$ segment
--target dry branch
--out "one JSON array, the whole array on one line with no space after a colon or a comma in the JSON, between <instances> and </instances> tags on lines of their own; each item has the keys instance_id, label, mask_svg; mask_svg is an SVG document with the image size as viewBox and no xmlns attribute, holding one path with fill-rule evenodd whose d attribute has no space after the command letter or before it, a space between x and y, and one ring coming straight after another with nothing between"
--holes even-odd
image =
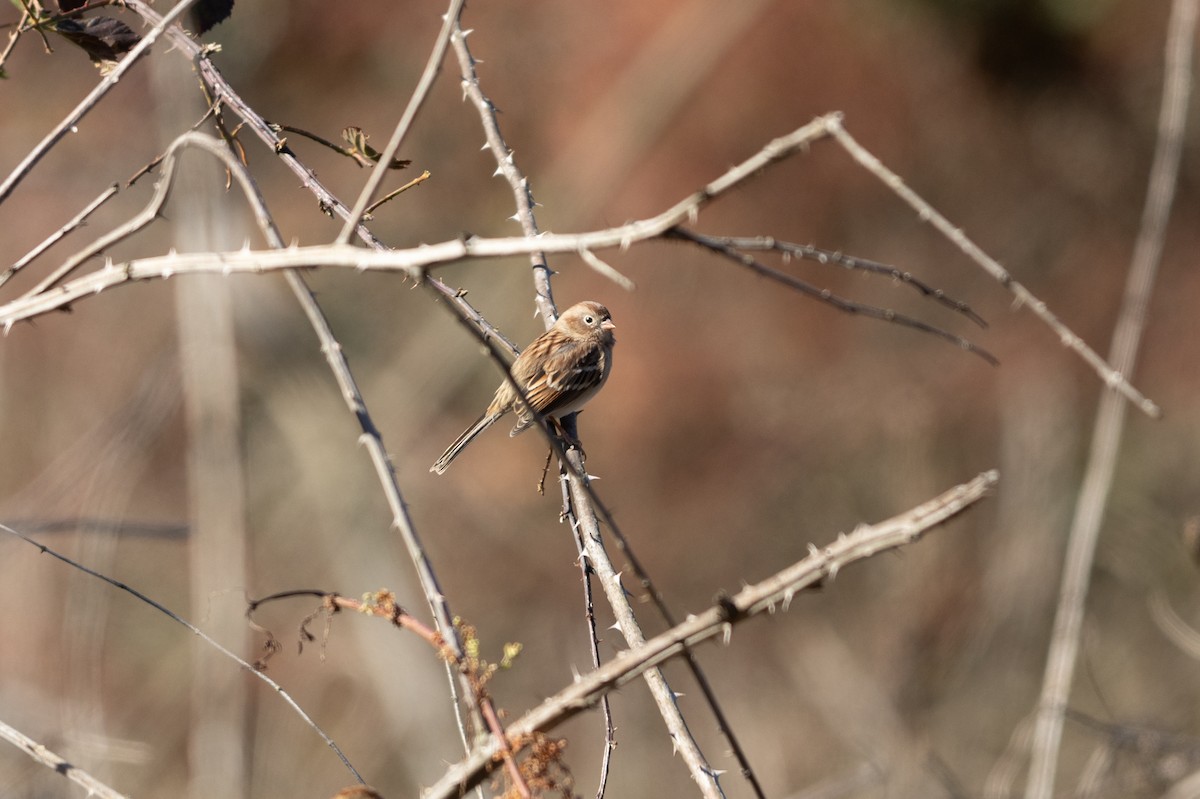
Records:
<instances>
[{"instance_id":1,"label":"dry branch","mask_svg":"<svg viewBox=\"0 0 1200 799\"><path fill-rule=\"evenodd\" d=\"M759 613L786 610L797 592L835 578L842 569L877 553L915 542L928 530L953 518L987 495L1000 479L997 472L989 471L889 520L839 535L835 541L823 548L810 545L810 556L762 581L718 602L714 607L620 655L601 668L584 676L508 726L509 736L516 738L538 731L545 731L589 708L603 696L695 645L722 636L729 642L733 626ZM453 766L438 783L422 794L423 799L439 799L456 796L482 779L493 763L495 742L489 742L475 749L468 758Z\"/></svg>"},{"instance_id":2,"label":"dry branch","mask_svg":"<svg viewBox=\"0 0 1200 799\"><path fill-rule=\"evenodd\" d=\"M1093 430L1091 447L1069 534L1059 598L1040 695L1026 791L1026 799L1048 799L1052 795L1066 707L1069 696L1082 633L1084 610L1099 532L1115 470L1125 416L1125 406L1120 397L1108 390L1101 395ZM1158 124L1158 136L1143 215L1110 350L1110 363L1123 374L1132 373L1151 291L1160 260L1178 177L1191 84L1192 58L1199 0L1174 0L1168 25L1163 93Z\"/></svg>"},{"instance_id":3,"label":"dry branch","mask_svg":"<svg viewBox=\"0 0 1200 799\"><path fill-rule=\"evenodd\" d=\"M23 751L36 761L82 787L88 792L87 796L94 796L103 799L126 799L126 795L119 792L97 779L87 772L71 763L43 745L3 722L0 722L0 738L8 741Z\"/></svg>"}]
</instances>

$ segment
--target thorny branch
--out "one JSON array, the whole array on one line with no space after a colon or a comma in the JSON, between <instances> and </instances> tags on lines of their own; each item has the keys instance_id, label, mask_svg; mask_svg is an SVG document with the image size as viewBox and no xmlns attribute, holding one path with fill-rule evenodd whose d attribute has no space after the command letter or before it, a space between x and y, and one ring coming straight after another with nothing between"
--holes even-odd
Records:
<instances>
[{"instance_id":1,"label":"thorny branch","mask_svg":"<svg viewBox=\"0 0 1200 799\"><path fill-rule=\"evenodd\" d=\"M626 650L600 669L586 675L509 725L509 738L517 738L535 731L546 731L596 704L599 698L639 677L643 672L681 654L687 648L722 636L728 642L735 625L764 612L786 611L797 593L832 579L851 564L885 551L916 542L929 530L953 518L986 496L998 484L999 474L991 470L885 522L860 527L821 549L810 545L810 556L759 582L717 602L715 606L632 649ZM494 741L478 746L466 759L451 767L440 781L422 794L423 799L442 799L455 796L484 777L492 762Z\"/></svg>"}]
</instances>

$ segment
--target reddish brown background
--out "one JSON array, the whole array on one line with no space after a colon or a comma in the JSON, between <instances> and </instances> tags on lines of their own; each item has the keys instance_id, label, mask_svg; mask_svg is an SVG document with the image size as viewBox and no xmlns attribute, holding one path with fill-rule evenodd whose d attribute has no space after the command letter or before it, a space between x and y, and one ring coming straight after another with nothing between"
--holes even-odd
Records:
<instances>
[{"instance_id":1,"label":"reddish brown background","mask_svg":"<svg viewBox=\"0 0 1200 799\"><path fill-rule=\"evenodd\" d=\"M771 796L785 796L869 762L880 775L856 795L879 796L912 778L923 796L977 795L1037 699L1064 544L1101 384L1042 325L828 141L713 204L696 227L713 234L767 234L897 264L969 302L992 323L984 332L891 282L804 262L787 269L847 296L896 308L969 336L1001 359L996 369L930 336L838 313L683 245L651 244L604 256L639 285L627 294L570 257L553 259L557 300L602 299L619 325L615 376L579 422L599 489L679 614L705 607L716 593L762 578L858 523L886 518L986 469L999 468L1002 488L980 509L915 546L847 571L821 593L799 596L788 613L751 622L699 655ZM1053 308L1085 341L1106 352L1141 211L1158 110L1166 2L760 2L732 12L722 2L472 3L465 15L482 82L539 203L543 230L583 231L658 212L778 136L829 110L843 110L852 133ZM427 466L485 404L498 374L450 317L396 276L331 272L311 276L395 461L404 493L455 611L473 622L494 659L506 640L524 644L522 659L492 685L498 702L516 716L588 665L574 550L553 498L533 492L544 450L537 437L484 436L440 479ZM246 594L313 586L355 595L387 585L412 609L424 607L363 452L309 328L276 277L235 278L251 573L200 608L188 605L187 545L181 537L47 533L40 538L195 620L241 614ZM1152 623L1147 599L1162 590L1182 617L1198 623L1196 573L1179 540L1185 520L1198 512L1198 430L1197 115L1192 112L1178 199L1134 382L1166 410L1160 422L1131 413L1098 554L1072 708L1107 725L1142 724L1176 737L1182 772L1163 771L1163 750L1120 755L1103 796L1154 796L1196 765L1197 667ZM173 306L181 280L124 287L12 330L0 346L0 520L33 523L83 516L177 525L188 518ZM133 795L178 796L185 785L192 637L151 610L12 540L0 541L0 716ZM344 125L363 126L382 147L423 67L443 9L433 4L244 3L206 39L224 45L216 60L236 89L267 118L336 138ZM309 606L274 607L264 619L288 644L270 668L386 796L411 796L459 755L440 667L420 645L368 619L339 618L326 648L295 655L292 630ZM12 263L102 190L151 159L180 128L163 120L164 97L195 92L177 57L160 46L0 207L0 266ZM433 178L378 212L372 228L390 246L517 232L511 203L450 60L402 153ZM33 36L19 42L0 87L0 172L6 173L97 81L84 56L60 41L51 56ZM327 796L350 780L332 755L268 690L250 683L250 796ZM692 787L639 683L614 697L618 739L610 797L688 795ZM537 333L528 264L517 259L443 269L493 322L522 343ZM340 229L265 148L246 136L249 159L287 238L318 245ZM667 667L687 716L733 797L749 794L687 675ZM0 793L13 796L77 795L13 748L0 748ZM580 794L593 793L601 723L590 715L563 728ZM295 137L292 146L344 200L351 200L367 173ZM145 179L41 264L43 273L145 203ZM1061 787L1075 786L1087 758L1113 731L1068 721ZM172 235L166 223L115 250L114 257L161 252ZM33 285L31 276L0 289L2 301Z\"/></svg>"}]
</instances>

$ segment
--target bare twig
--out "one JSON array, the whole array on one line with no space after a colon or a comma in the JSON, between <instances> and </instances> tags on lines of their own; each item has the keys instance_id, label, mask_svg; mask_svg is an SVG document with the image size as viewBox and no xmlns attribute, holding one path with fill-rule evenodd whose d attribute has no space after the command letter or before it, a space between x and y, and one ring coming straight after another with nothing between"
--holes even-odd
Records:
<instances>
[{"instance_id":1,"label":"bare twig","mask_svg":"<svg viewBox=\"0 0 1200 799\"><path fill-rule=\"evenodd\" d=\"M360 783L364 782L361 776L338 746L281 686L252 665L221 645L193 624L133 587L100 573L36 541L10 526L0 523L0 530L25 541L41 551L70 566L133 596L187 629L221 654L258 679L264 682L290 706L336 755L345 767Z\"/></svg>"},{"instance_id":2,"label":"bare twig","mask_svg":"<svg viewBox=\"0 0 1200 799\"><path fill-rule=\"evenodd\" d=\"M579 450L571 450L560 460L566 481L564 502L577 542L581 542L591 568L597 575L624 637L630 646L637 646L645 639L626 594L614 580L607 579L615 570L601 542L594 495ZM534 210L535 203L528 179L516 164L515 155L502 135L494 106L483 92L476 70L476 63L466 43L466 34L456 22L452 41L460 66L465 94L476 106L489 148L497 164L496 174L504 176L513 194L516 210L514 217L528 239L540 236ZM685 721L676 700L661 671L652 668L644 675L676 748L681 754L702 794L711 797L723 797L718 777L719 773L710 766ZM551 272L544 251L530 253L536 305L548 330L557 317L551 283ZM697 663L689 656L686 661L699 682L719 724L757 795L763 795L738 740L727 722ZM584 262L627 289L633 288L631 282L585 247L578 251ZM606 715L606 739L612 721ZM603 781L598 792L603 794Z\"/></svg>"},{"instance_id":3,"label":"bare twig","mask_svg":"<svg viewBox=\"0 0 1200 799\"><path fill-rule=\"evenodd\" d=\"M932 528L951 519L983 498L998 482L998 473L990 471L890 520L842 534L824 548L811 547L809 557L740 592L637 647L623 652L599 670L584 676L508 726L509 737L516 738L535 731L545 731L593 706L602 696L634 680L645 671L681 654L686 648L719 637L729 638L733 626L758 613L785 610L798 592L833 578L849 565L883 551L912 543ZM424 799L458 796L461 789L477 783L492 764L494 742L488 742L473 750L469 757L450 768L440 781L422 795Z\"/></svg>"},{"instance_id":4,"label":"bare twig","mask_svg":"<svg viewBox=\"0 0 1200 799\"><path fill-rule=\"evenodd\" d=\"M1077 335L1070 330L1045 304L1014 278L997 262L907 185L853 138L841 124L841 120L834 120L829 131L851 156L895 193L918 214L920 219L927 221L972 260L1012 293L1020 304L1030 308L1059 338L1062 344L1076 352L1102 379L1106 387L1113 387L1150 417L1155 418L1162 414L1157 405L1130 384L1122 371L1109 365Z\"/></svg>"},{"instance_id":5,"label":"bare twig","mask_svg":"<svg viewBox=\"0 0 1200 799\"><path fill-rule=\"evenodd\" d=\"M392 162L435 81L448 48L451 31L457 26L457 19L465 0L450 0L441 28L426 66L392 135L380 158L376 168L371 170L366 183L355 202L336 241L344 245L350 241L387 172L384 166Z\"/></svg>"},{"instance_id":6,"label":"bare twig","mask_svg":"<svg viewBox=\"0 0 1200 799\"><path fill-rule=\"evenodd\" d=\"M82 787L88 792L88 796L100 797L100 799L126 799L126 795L121 793L100 781L87 772L58 755L47 747L0 720L0 738L8 741L23 751L36 761Z\"/></svg>"},{"instance_id":7,"label":"bare twig","mask_svg":"<svg viewBox=\"0 0 1200 799\"><path fill-rule=\"evenodd\" d=\"M364 215L368 219L376 209L408 190L419 185L430 178L431 174L427 169L420 175L394 190L385 195L367 208Z\"/></svg>"},{"instance_id":8,"label":"bare twig","mask_svg":"<svg viewBox=\"0 0 1200 799\"><path fill-rule=\"evenodd\" d=\"M698 234L681 227L674 227L665 236L692 242L723 256L761 275L842 311L884 321L931 334L953 343L962 349L973 353L993 365L998 365L998 360L989 352L960 336L892 310L852 301L767 265L725 243L719 239Z\"/></svg>"},{"instance_id":9,"label":"bare twig","mask_svg":"<svg viewBox=\"0 0 1200 799\"><path fill-rule=\"evenodd\" d=\"M1125 404L1115 392L1106 390L1101 396L1093 431L1092 444L1070 531L1058 605L1047 658L1032 747L1026 799L1048 799L1052 795L1064 717L1079 647L1086 598L1098 535L1114 473L1125 415ZM1192 56L1198 8L1198 0L1175 0L1172 4L1165 51L1165 74L1155 155L1150 175L1145 207L1111 347L1109 359L1119 374L1132 373L1175 193L1191 82Z\"/></svg>"},{"instance_id":10,"label":"bare twig","mask_svg":"<svg viewBox=\"0 0 1200 799\"><path fill-rule=\"evenodd\" d=\"M87 218L98 208L119 192L119 187L115 183L99 195L74 217L55 232L7 269L0 276L0 287L22 269L67 235L84 224Z\"/></svg>"},{"instance_id":11,"label":"bare twig","mask_svg":"<svg viewBox=\"0 0 1200 799\"><path fill-rule=\"evenodd\" d=\"M18 185L49 150L69 132L74 132L82 119L145 53L164 31L189 10L196 0L181 0L175 6L143 35L138 43L122 58L120 62L41 142L32 149L0 186L0 203L4 202Z\"/></svg>"},{"instance_id":12,"label":"bare twig","mask_svg":"<svg viewBox=\"0 0 1200 799\"><path fill-rule=\"evenodd\" d=\"M908 272L889 265L813 246L778 240L772 237L709 237L737 250L760 251L776 251L784 254L785 259L789 256L795 256L823 264L833 263L848 269L883 275L909 286L924 296L937 302L966 317L982 328L988 328L987 322L966 303L949 297L940 289L936 289Z\"/></svg>"},{"instance_id":13,"label":"bare twig","mask_svg":"<svg viewBox=\"0 0 1200 799\"><path fill-rule=\"evenodd\" d=\"M449 645L441 632L423 623L397 603L395 595L383 589L359 600L324 591L309 589L300 589L281 592L257 599L248 599L246 615L253 623L253 614L265 604L279 600L300 597L320 597L323 606L308 617L308 621L323 613L330 614L343 610L387 620L394 626L415 634L432 648L437 656L451 664L472 683L473 701L477 702L504 760L512 784L522 797L530 798L530 789L519 768L494 702L485 688L490 675L484 672L479 657L467 657L459 648ZM301 632L306 632L302 623Z\"/></svg>"},{"instance_id":14,"label":"bare twig","mask_svg":"<svg viewBox=\"0 0 1200 799\"><path fill-rule=\"evenodd\" d=\"M374 152L366 143L367 135L357 128L346 128L343 132L344 137L351 138L351 134L355 134L362 139L354 138L356 142L360 141L363 146L354 145L348 146L342 146L334 143L316 134L294 126L280 124L275 126L279 131L294 133L317 143L337 153L354 161L359 167L376 165L380 163L379 154ZM388 169L401 169L409 165L412 161L400 159L394 159L387 164Z\"/></svg>"}]
</instances>

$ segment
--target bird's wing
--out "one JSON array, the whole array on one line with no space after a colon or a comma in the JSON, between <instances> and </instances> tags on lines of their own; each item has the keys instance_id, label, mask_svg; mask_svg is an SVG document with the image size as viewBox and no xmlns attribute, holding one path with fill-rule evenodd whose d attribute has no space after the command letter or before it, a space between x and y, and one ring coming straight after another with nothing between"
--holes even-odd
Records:
<instances>
[{"instance_id":1,"label":"bird's wing","mask_svg":"<svg viewBox=\"0 0 1200 799\"><path fill-rule=\"evenodd\" d=\"M596 388L601 381L605 366L605 348L581 342L572 342L563 346L544 361L542 369L526 387L526 394L532 407L544 415L554 415L556 410L569 406L582 395Z\"/></svg>"}]
</instances>

